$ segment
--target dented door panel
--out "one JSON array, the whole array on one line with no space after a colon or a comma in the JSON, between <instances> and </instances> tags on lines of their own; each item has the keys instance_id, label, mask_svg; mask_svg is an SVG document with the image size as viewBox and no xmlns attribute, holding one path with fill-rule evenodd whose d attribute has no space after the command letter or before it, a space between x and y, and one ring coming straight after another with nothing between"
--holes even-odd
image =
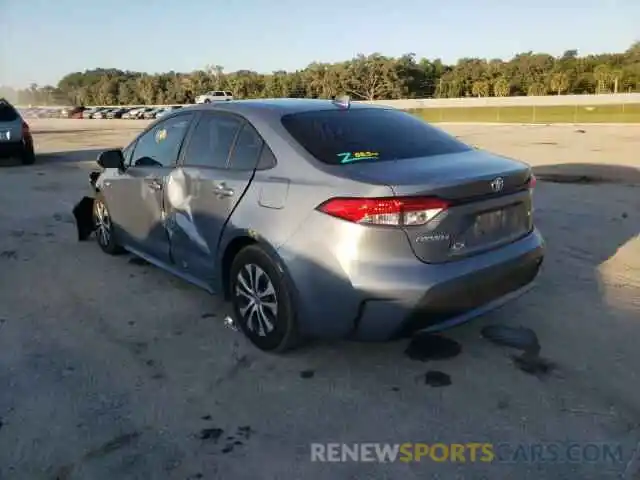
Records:
<instances>
[{"instance_id":1,"label":"dented door panel","mask_svg":"<svg viewBox=\"0 0 640 480\"><path fill-rule=\"evenodd\" d=\"M170 241L171 256L177 267L189 275L207 283L215 283L217 250L222 233L235 207L247 188L253 175L252 171L235 171L220 169L184 166L176 169L168 176L165 200L165 222Z\"/></svg>"}]
</instances>

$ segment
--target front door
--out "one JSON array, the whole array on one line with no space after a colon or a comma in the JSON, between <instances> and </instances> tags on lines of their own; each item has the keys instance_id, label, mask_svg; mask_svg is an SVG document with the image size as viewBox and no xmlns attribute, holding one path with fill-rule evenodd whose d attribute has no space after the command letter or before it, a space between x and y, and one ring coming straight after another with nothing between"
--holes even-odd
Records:
<instances>
[{"instance_id":1,"label":"front door","mask_svg":"<svg viewBox=\"0 0 640 480\"><path fill-rule=\"evenodd\" d=\"M177 266L185 273L211 285L215 285L217 251L222 233L231 215L251 181L257 161L263 145L261 137L245 120L237 116L220 112L205 112L190 137L186 142L180 166L169 177L167 187L167 205L168 225L171 241L171 254Z\"/></svg>"},{"instance_id":2,"label":"front door","mask_svg":"<svg viewBox=\"0 0 640 480\"><path fill-rule=\"evenodd\" d=\"M112 176L104 182L103 191L120 239L126 245L139 252L150 256L162 262L170 263L169 239L164 224L164 200L166 180L175 166L181 146L193 115L189 112L169 118L157 124L138 138L128 159L129 165L124 172Z\"/></svg>"}]
</instances>

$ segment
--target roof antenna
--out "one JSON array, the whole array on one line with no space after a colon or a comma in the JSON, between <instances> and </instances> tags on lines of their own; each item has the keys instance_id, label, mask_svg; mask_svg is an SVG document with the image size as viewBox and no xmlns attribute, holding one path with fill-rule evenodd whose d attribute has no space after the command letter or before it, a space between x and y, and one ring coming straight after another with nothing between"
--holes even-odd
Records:
<instances>
[{"instance_id":1,"label":"roof antenna","mask_svg":"<svg viewBox=\"0 0 640 480\"><path fill-rule=\"evenodd\" d=\"M350 97L347 95L344 95L340 96L336 96L332 101L333 104L342 108L348 109L350 107L351 103Z\"/></svg>"}]
</instances>

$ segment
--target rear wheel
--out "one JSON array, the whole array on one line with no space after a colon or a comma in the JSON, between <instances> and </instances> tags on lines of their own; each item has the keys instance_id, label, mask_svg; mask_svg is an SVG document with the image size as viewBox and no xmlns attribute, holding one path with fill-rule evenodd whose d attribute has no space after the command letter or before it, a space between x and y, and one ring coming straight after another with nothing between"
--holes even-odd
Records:
<instances>
[{"instance_id":1,"label":"rear wheel","mask_svg":"<svg viewBox=\"0 0 640 480\"><path fill-rule=\"evenodd\" d=\"M106 253L111 255L115 255L124 252L123 248L116 241L112 220L106 203L103 196L98 193L94 201L93 208L93 219L95 227L96 240L101 249Z\"/></svg>"},{"instance_id":2,"label":"rear wheel","mask_svg":"<svg viewBox=\"0 0 640 480\"><path fill-rule=\"evenodd\" d=\"M247 338L258 348L264 351L281 353L293 349L301 344L301 338L299 334L295 309L292 300L288 279L266 252L257 245L251 245L241 250L234 259L230 271L230 291L236 322Z\"/></svg>"},{"instance_id":3,"label":"rear wheel","mask_svg":"<svg viewBox=\"0 0 640 480\"><path fill-rule=\"evenodd\" d=\"M27 143L24 147L23 151L21 155L21 161L23 165L31 165L35 163L36 158L33 145L32 143Z\"/></svg>"}]
</instances>

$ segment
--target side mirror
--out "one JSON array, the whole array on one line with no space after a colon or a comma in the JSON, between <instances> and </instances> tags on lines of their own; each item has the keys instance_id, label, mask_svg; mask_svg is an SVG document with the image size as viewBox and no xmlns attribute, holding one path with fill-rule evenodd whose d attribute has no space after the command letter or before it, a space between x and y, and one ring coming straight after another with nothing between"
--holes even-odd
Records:
<instances>
[{"instance_id":1,"label":"side mirror","mask_svg":"<svg viewBox=\"0 0 640 480\"><path fill-rule=\"evenodd\" d=\"M119 149L114 149L110 150L107 150L100 153L97 160L98 165L104 169L109 168L116 168L122 171L125 169L124 164L125 160L122 151Z\"/></svg>"}]
</instances>

